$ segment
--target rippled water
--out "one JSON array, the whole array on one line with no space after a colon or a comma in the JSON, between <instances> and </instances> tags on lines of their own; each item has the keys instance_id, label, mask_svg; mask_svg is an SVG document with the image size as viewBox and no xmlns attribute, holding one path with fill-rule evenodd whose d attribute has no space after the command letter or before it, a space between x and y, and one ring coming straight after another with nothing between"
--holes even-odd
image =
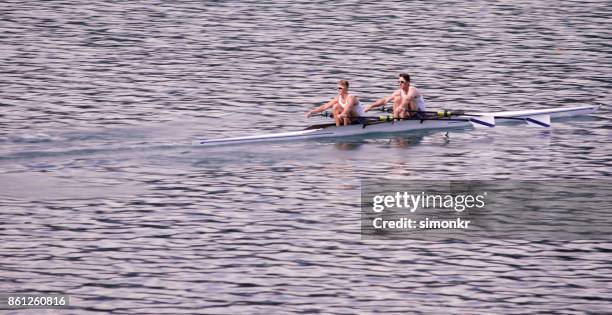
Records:
<instances>
[{"instance_id":1,"label":"rippled water","mask_svg":"<svg viewBox=\"0 0 612 315\"><path fill-rule=\"evenodd\" d=\"M358 230L361 179L492 179L605 178L611 175L610 136L612 6L609 1L401 2L199 2L195 1L75 2L5 1L0 8L0 176L1 292L43 293L56 292L71 294L72 313L211 313L430 313L607 312L612 295L610 242L551 240L533 242L501 240L470 242L362 241ZM550 130L507 125L493 129L422 133L211 148L191 147L191 140L300 129L323 118L304 119L304 112L334 96L336 79L350 79L352 92L368 103L392 91L399 71L409 71L431 108L463 108L488 111L602 104L599 112L589 117L555 122Z\"/></svg>"}]
</instances>

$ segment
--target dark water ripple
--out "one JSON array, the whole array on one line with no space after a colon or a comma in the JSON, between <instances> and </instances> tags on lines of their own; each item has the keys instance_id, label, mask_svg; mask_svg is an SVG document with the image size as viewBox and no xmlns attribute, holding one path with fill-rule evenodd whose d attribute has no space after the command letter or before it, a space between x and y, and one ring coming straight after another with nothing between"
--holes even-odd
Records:
<instances>
[{"instance_id":1,"label":"dark water ripple","mask_svg":"<svg viewBox=\"0 0 612 315\"><path fill-rule=\"evenodd\" d=\"M0 9L0 198L1 275L0 292L68 292L75 308L65 313L135 314L348 313L606 313L611 302L610 242L600 241L524 241L490 240L478 242L362 241L358 232L361 179L603 179L611 175L610 70L612 59L610 1L414 2L248 2L150 1L132 2L4 1ZM604 104L594 117L556 122L551 130L504 126L489 130L438 132L204 149L190 146L191 140L298 129L316 121L303 118L303 112L333 96L336 79L350 79L352 92L368 103L391 91L399 71L410 71L431 108L465 108L487 111Z\"/></svg>"}]
</instances>

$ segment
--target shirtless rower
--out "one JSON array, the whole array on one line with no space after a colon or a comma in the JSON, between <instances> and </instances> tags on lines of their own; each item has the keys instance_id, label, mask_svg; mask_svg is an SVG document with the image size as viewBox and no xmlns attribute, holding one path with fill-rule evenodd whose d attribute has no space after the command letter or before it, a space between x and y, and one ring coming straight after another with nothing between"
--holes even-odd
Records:
<instances>
[{"instance_id":1,"label":"shirtless rower","mask_svg":"<svg viewBox=\"0 0 612 315\"><path fill-rule=\"evenodd\" d=\"M309 111L306 115L306 117L310 117L317 113L322 112L332 107L333 117L337 126L345 125L345 126L355 122L360 122L364 114L363 107L358 98L358 97L348 94L349 84L348 80L339 80L337 84L337 94L333 99L322 105Z\"/></svg>"},{"instance_id":2,"label":"shirtless rower","mask_svg":"<svg viewBox=\"0 0 612 315\"><path fill-rule=\"evenodd\" d=\"M407 118L412 117L421 118L425 118L425 105L424 100L419 90L415 87L410 85L410 76L406 73L401 73L399 76L399 88L390 95L386 97L382 98L371 104L364 109L364 112L368 112L372 108L380 106L393 101L393 117L398 118Z\"/></svg>"}]
</instances>

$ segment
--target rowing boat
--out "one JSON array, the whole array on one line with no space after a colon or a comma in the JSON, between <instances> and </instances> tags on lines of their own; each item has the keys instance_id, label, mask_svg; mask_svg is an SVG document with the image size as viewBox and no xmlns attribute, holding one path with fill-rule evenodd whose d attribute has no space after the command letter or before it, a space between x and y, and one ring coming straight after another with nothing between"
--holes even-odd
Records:
<instances>
[{"instance_id":1,"label":"rowing boat","mask_svg":"<svg viewBox=\"0 0 612 315\"><path fill-rule=\"evenodd\" d=\"M450 129L472 127L494 127L496 121L522 121L532 126L545 127L550 127L550 118L574 117L591 114L597 110L599 106L581 106L579 107L572 107L548 109L516 111L508 111L487 113L483 112L472 112L468 114L463 113L458 115L442 115L445 117L430 117L423 119L403 119L399 120L371 118L364 123L338 127L333 124L314 125L299 131L261 135L216 139L205 139L193 141L192 145L218 145L248 143L254 142L285 141L337 137L355 136L380 133L395 133L420 130L445 129Z\"/></svg>"}]
</instances>

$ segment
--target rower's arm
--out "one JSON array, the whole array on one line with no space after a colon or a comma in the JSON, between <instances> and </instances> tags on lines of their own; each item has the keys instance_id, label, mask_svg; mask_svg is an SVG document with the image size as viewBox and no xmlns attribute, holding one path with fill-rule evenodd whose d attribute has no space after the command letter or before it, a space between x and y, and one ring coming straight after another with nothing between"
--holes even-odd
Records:
<instances>
[{"instance_id":1,"label":"rower's arm","mask_svg":"<svg viewBox=\"0 0 612 315\"><path fill-rule=\"evenodd\" d=\"M366 107L364 110L364 112L366 112L373 108L378 107L387 103L393 100L395 96L396 93L395 92L390 95L382 98L367 106Z\"/></svg>"},{"instance_id":2,"label":"rower's arm","mask_svg":"<svg viewBox=\"0 0 612 315\"><path fill-rule=\"evenodd\" d=\"M327 109L331 108L336 102L336 98L334 98L326 103L309 111L306 115L307 118L310 117L315 114L318 113L325 111Z\"/></svg>"}]
</instances>

